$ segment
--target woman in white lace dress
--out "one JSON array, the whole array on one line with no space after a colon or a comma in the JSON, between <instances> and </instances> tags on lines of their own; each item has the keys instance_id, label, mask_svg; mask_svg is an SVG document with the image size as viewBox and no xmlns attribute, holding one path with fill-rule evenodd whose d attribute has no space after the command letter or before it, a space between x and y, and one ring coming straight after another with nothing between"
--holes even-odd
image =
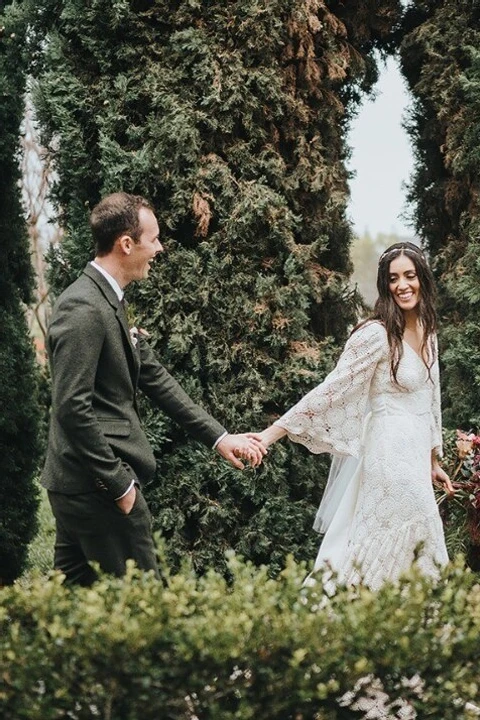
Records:
<instances>
[{"instance_id":1,"label":"woman in white lace dress","mask_svg":"<svg viewBox=\"0 0 480 720\"><path fill-rule=\"evenodd\" d=\"M377 284L379 294L372 317L354 330L335 369L321 383L261 434L266 447L286 435L290 440L304 444L313 453L329 452L335 455L331 474L316 522L316 528L325 533L315 564L314 572L330 567L337 572L340 583L355 584L362 580L374 590L386 579L394 580L412 564L417 549L419 566L427 574L435 575L437 566L448 562L442 525L435 499L432 480L442 482L449 492L453 492L449 479L438 463L442 446L439 376L436 339L435 292L433 277L421 250L411 243L397 243L383 253L379 262Z\"/></svg>"}]
</instances>

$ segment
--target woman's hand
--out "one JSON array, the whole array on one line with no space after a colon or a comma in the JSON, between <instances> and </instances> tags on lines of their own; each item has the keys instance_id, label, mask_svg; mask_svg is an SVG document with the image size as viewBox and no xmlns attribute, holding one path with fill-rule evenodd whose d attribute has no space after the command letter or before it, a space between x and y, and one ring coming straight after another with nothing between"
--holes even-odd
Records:
<instances>
[{"instance_id":1,"label":"woman's hand","mask_svg":"<svg viewBox=\"0 0 480 720\"><path fill-rule=\"evenodd\" d=\"M272 444L286 435L286 431L282 428L276 425L271 425L259 433L254 436L260 439L260 441L265 448L267 448ZM254 434L246 433L247 436L253 436Z\"/></svg>"},{"instance_id":2,"label":"woman's hand","mask_svg":"<svg viewBox=\"0 0 480 720\"><path fill-rule=\"evenodd\" d=\"M433 482L444 486L445 491L448 495L453 496L455 492L454 488L447 473L443 470L436 459L432 461L432 468L431 473Z\"/></svg>"},{"instance_id":3,"label":"woman's hand","mask_svg":"<svg viewBox=\"0 0 480 720\"><path fill-rule=\"evenodd\" d=\"M258 446L255 453L265 455L269 446L287 434L285 430L275 425L271 425L259 433L245 433L242 437ZM237 443L233 450L233 454L238 463L240 459L248 461L252 467L257 467L263 461L261 456L252 458L252 448Z\"/></svg>"}]
</instances>

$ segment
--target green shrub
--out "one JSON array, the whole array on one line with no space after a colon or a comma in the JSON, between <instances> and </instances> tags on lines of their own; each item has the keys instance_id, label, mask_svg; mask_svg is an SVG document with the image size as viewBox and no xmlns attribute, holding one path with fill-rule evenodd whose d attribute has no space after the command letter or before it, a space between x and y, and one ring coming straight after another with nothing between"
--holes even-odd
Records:
<instances>
[{"instance_id":1,"label":"green shrub","mask_svg":"<svg viewBox=\"0 0 480 720\"><path fill-rule=\"evenodd\" d=\"M476 0L422 0L408 4L401 47L402 69L413 97L408 126L416 157L415 170L409 193L413 206L417 232L424 240L431 253L439 288L440 340L443 391L444 421L449 427L480 428L479 315L480 308L479 259L480 203L479 145L480 127L480 3Z\"/></svg>"},{"instance_id":2,"label":"green shrub","mask_svg":"<svg viewBox=\"0 0 480 720\"><path fill-rule=\"evenodd\" d=\"M10 582L19 576L26 564L28 545L36 530L37 491L33 479L40 451L40 418L38 396L38 375L33 348L25 316L25 304L30 301L34 282L25 223L20 202L18 156L20 123L23 115L24 66L21 61L23 44L16 9L7 8L0 16L0 164L0 409L0 582Z\"/></svg>"},{"instance_id":3,"label":"green shrub","mask_svg":"<svg viewBox=\"0 0 480 720\"><path fill-rule=\"evenodd\" d=\"M51 720L55 718L145 720L196 718L200 720L344 720L362 715L351 707L341 707L339 699L363 677L379 678L392 704L400 697L410 701L420 718L451 720L469 717L464 702L478 699L478 663L480 659L480 586L459 560L444 571L437 585L414 570L396 586L386 586L377 593L342 588L329 600L318 585L312 588L300 587L306 570L291 560L277 579L269 578L266 568L255 568L232 555L229 561L231 584L212 570L200 579L186 569L175 575L166 573L162 584L130 567L126 579L102 579L91 588L67 589L58 575L34 580L26 587L14 586L0 592L0 661L2 672L0 715L7 720Z\"/></svg>"},{"instance_id":4,"label":"green shrub","mask_svg":"<svg viewBox=\"0 0 480 720\"><path fill-rule=\"evenodd\" d=\"M57 176L53 196L65 234L61 244L51 255L51 281L55 294L79 274L92 252L87 210L104 194L119 189L147 195L156 208L167 253L159 257L148 282L127 291L136 323L150 332L157 355L191 395L231 431L258 430L289 407L328 373L355 317L357 300L348 283L351 230L347 217L348 187L346 126L360 96L371 88L377 73L376 50L384 50L400 16L400 0L384 0L380 13L376 3L333 3L297 0L157 3L96 0L90 3L25 0L38 116ZM224 566L224 551L231 547L259 564L269 563L275 573L289 551L302 559L314 556L318 540L311 526L327 472L326 462L288 444L274 450L262 471L238 473L208 449L198 446L168 419L149 412L147 419L158 462L157 478L146 490L156 526L168 540L169 561L177 565L188 554L198 571Z\"/></svg>"}]
</instances>

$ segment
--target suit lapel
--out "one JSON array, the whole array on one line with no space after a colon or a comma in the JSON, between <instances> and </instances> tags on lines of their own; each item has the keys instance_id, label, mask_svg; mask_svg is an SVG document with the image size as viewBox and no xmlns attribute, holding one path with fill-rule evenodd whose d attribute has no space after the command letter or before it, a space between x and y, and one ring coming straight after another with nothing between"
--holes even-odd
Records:
<instances>
[{"instance_id":1,"label":"suit lapel","mask_svg":"<svg viewBox=\"0 0 480 720\"><path fill-rule=\"evenodd\" d=\"M133 346L131 338L126 315L125 310L116 293L106 278L94 267L90 263L85 267L84 272L89 278L93 280L100 289L106 300L112 307L115 311L116 318L121 328L123 337L123 343L134 385L137 386L140 364L138 352Z\"/></svg>"}]
</instances>

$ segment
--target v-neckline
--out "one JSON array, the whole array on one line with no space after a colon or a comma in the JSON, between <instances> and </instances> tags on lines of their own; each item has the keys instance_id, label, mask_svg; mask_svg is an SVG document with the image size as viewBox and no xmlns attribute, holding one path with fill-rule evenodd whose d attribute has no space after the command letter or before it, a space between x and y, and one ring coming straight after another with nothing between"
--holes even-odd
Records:
<instances>
[{"instance_id":1,"label":"v-neckline","mask_svg":"<svg viewBox=\"0 0 480 720\"><path fill-rule=\"evenodd\" d=\"M424 364L425 364L425 362L422 356L409 344L406 340L402 338L402 340L403 344L407 346L411 351L418 359L420 361Z\"/></svg>"}]
</instances>

